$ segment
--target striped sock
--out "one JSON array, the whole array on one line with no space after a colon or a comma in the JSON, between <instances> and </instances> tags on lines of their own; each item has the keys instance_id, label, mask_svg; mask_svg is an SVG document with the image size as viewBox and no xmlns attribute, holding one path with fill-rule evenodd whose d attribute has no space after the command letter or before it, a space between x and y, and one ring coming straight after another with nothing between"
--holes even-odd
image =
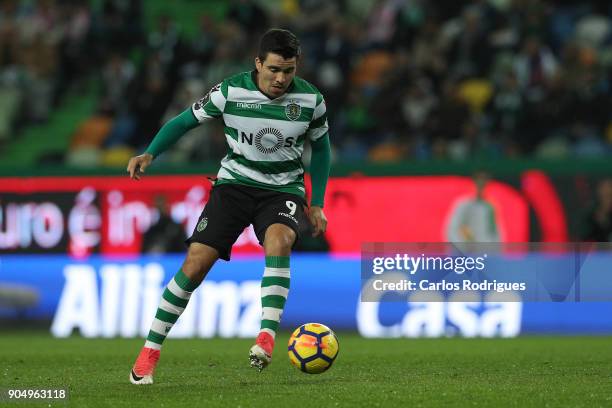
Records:
<instances>
[{"instance_id":1,"label":"striped sock","mask_svg":"<svg viewBox=\"0 0 612 408\"><path fill-rule=\"evenodd\" d=\"M290 286L289 256L266 256L265 261L266 265L261 283L262 318L260 332L266 332L274 338L280 322Z\"/></svg>"},{"instance_id":2,"label":"striped sock","mask_svg":"<svg viewBox=\"0 0 612 408\"><path fill-rule=\"evenodd\" d=\"M164 291L144 347L160 350L163 342L173 326L186 307L193 291L197 288L198 284L193 283L180 269L166 287Z\"/></svg>"}]
</instances>

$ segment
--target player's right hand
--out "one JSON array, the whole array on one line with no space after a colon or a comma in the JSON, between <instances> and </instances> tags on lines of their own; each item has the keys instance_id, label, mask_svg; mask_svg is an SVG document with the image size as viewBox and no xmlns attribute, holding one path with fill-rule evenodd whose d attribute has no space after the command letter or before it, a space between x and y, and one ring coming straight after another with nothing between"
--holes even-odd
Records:
<instances>
[{"instance_id":1,"label":"player's right hand","mask_svg":"<svg viewBox=\"0 0 612 408\"><path fill-rule=\"evenodd\" d=\"M131 179L140 180L141 173L144 173L146 168L150 165L153 160L153 155L146 153L139 155L131 158L128 163L127 170L129 174Z\"/></svg>"},{"instance_id":2,"label":"player's right hand","mask_svg":"<svg viewBox=\"0 0 612 408\"><path fill-rule=\"evenodd\" d=\"M313 228L312 232L312 236L316 237L325 232L327 227L327 219L324 213L322 208L318 206L312 206L307 210L307 215Z\"/></svg>"}]
</instances>

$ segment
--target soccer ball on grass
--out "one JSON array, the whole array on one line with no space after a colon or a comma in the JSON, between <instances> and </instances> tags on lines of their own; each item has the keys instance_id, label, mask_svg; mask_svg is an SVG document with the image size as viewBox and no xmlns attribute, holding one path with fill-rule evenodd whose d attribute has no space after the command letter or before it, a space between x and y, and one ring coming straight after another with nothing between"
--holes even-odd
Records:
<instances>
[{"instance_id":1,"label":"soccer ball on grass","mask_svg":"<svg viewBox=\"0 0 612 408\"><path fill-rule=\"evenodd\" d=\"M315 323L307 323L297 328L292 334L289 340L288 347L288 353L291 363L305 373L314 374L319 374L329 369L338 355L339 349L338 339L333 331L323 324Z\"/></svg>"}]
</instances>

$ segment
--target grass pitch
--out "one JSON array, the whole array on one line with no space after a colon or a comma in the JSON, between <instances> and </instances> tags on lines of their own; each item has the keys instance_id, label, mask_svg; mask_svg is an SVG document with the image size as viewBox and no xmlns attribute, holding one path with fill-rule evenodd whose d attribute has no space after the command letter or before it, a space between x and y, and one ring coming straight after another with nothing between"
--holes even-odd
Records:
<instances>
[{"instance_id":1,"label":"grass pitch","mask_svg":"<svg viewBox=\"0 0 612 408\"><path fill-rule=\"evenodd\" d=\"M290 365L285 351L288 334L280 335L272 364L260 374L249 367L247 355L252 340L224 339L166 340L155 377L156 383L150 386L133 386L128 381L129 370L143 342L139 339L55 339L39 332L0 332L0 388L37 388L68 387L70 394L68 402L14 404L0 401L1 406L145 407L331 407L338 406L361 407L600 407L612 406L612 339L608 337L529 337L514 339L407 339L377 340L363 339L353 334L339 333L340 353L332 369L321 375L304 374Z\"/></svg>"}]
</instances>

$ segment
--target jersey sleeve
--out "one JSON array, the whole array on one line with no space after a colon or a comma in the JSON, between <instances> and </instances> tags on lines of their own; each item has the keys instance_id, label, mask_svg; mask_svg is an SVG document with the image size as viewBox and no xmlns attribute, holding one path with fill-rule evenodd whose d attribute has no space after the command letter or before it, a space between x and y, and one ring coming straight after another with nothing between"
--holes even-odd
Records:
<instances>
[{"instance_id":1,"label":"jersey sleeve","mask_svg":"<svg viewBox=\"0 0 612 408\"><path fill-rule=\"evenodd\" d=\"M213 87L205 96L193 104L191 108L193 114L199 123L202 123L208 120L221 117L225 107L227 91L227 86L224 81ZM225 93L223 92L225 88Z\"/></svg>"},{"instance_id":2,"label":"jersey sleeve","mask_svg":"<svg viewBox=\"0 0 612 408\"><path fill-rule=\"evenodd\" d=\"M310 141L316 141L328 133L329 128L327 118L326 105L323 97L319 94L317 98L317 104L314 111L313 117L311 121L308 129L306 135Z\"/></svg>"}]
</instances>

